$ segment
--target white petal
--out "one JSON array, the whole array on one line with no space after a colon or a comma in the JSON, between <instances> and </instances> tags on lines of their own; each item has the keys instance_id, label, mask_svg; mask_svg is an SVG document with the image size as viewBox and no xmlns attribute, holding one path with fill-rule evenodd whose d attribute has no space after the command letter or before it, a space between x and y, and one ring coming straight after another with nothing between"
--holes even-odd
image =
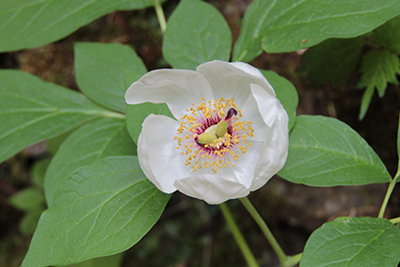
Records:
<instances>
[{"instance_id":1,"label":"white petal","mask_svg":"<svg viewBox=\"0 0 400 267\"><path fill-rule=\"evenodd\" d=\"M272 126L274 122L276 117L280 115L281 113L285 113L287 118L287 116L286 112L284 109L282 105L277 98L271 95L267 92L260 86L256 84L252 84L251 87L252 94L256 102L260 113L265 123L266 124L271 127Z\"/></svg>"},{"instance_id":2,"label":"white petal","mask_svg":"<svg viewBox=\"0 0 400 267\"><path fill-rule=\"evenodd\" d=\"M186 109L191 107L193 103L197 105L200 103L202 98L205 98L205 102L214 99L210 85L207 81L201 74L194 71L184 70L160 69L162 70L155 70L147 73L129 87L125 95L126 102L129 104L138 104L147 102L156 103L167 103L168 106L175 118L179 119L186 113Z\"/></svg>"},{"instance_id":3,"label":"white petal","mask_svg":"<svg viewBox=\"0 0 400 267\"><path fill-rule=\"evenodd\" d=\"M166 193L171 193L177 190L173 185L175 180L187 177L190 173L190 169L185 164L185 157L180 154L181 151L177 149L177 143L174 137L179 126L180 123L166 116L160 115L156 115L150 114L145 120L142 126L141 139L138 143L138 158L144 157L144 160L141 160L141 166L144 172L153 183L162 191Z\"/></svg>"},{"instance_id":4,"label":"white petal","mask_svg":"<svg viewBox=\"0 0 400 267\"><path fill-rule=\"evenodd\" d=\"M243 107L241 110L243 115L242 120L249 122L252 122L251 126L254 131L254 136L252 137L248 137L249 142L250 141L256 141L265 142L267 139L269 134L270 128L264 121L259 109L258 104L253 94L254 93L251 93L248 98ZM268 98L265 100L268 101Z\"/></svg>"},{"instance_id":5,"label":"white petal","mask_svg":"<svg viewBox=\"0 0 400 267\"><path fill-rule=\"evenodd\" d=\"M232 169L234 173L237 180L247 188L250 188L253 182L254 178L254 174L257 162L259 162L261 155L262 157L263 142L253 142L251 147L249 145L247 152L243 155L240 150L237 153L239 157L237 161L231 162L235 165Z\"/></svg>"},{"instance_id":6,"label":"white petal","mask_svg":"<svg viewBox=\"0 0 400 267\"><path fill-rule=\"evenodd\" d=\"M257 69L245 63L230 63L222 61L213 61L199 65L196 70L202 74L207 79L211 86L216 99L223 97L226 99L234 98L235 103L241 108L247 99L250 93L250 84L254 83L259 85L269 92L271 95L275 96L274 90L268 82Z\"/></svg>"},{"instance_id":7,"label":"white petal","mask_svg":"<svg viewBox=\"0 0 400 267\"><path fill-rule=\"evenodd\" d=\"M272 126L270 134L266 143L264 144L262 156L261 155L260 160L257 164L254 176L254 180L251 186L251 192L261 187L275 174L281 170L285 163L287 158L288 144L289 141L288 136L288 118L286 112L280 112Z\"/></svg>"},{"instance_id":8,"label":"white petal","mask_svg":"<svg viewBox=\"0 0 400 267\"><path fill-rule=\"evenodd\" d=\"M264 75L256 68L246 63L242 62L231 62L229 64L239 69L240 69L245 72L252 76L254 76L260 79L265 79ZM268 83L271 88L272 86Z\"/></svg>"},{"instance_id":9,"label":"white petal","mask_svg":"<svg viewBox=\"0 0 400 267\"><path fill-rule=\"evenodd\" d=\"M138 157L141 168L145 175L155 186L161 190L162 188L160 184L155 177L151 169L149 158L147 151L145 136L142 133L144 132L141 132L138 139Z\"/></svg>"},{"instance_id":10,"label":"white petal","mask_svg":"<svg viewBox=\"0 0 400 267\"><path fill-rule=\"evenodd\" d=\"M230 181L223 177L218 175L208 174L200 175L192 176L179 180L175 181L174 186L181 192L192 197L204 200L209 204L219 204L228 200L231 199L241 198L246 196L249 194L249 190L241 184L236 182L232 180Z\"/></svg>"}]
</instances>

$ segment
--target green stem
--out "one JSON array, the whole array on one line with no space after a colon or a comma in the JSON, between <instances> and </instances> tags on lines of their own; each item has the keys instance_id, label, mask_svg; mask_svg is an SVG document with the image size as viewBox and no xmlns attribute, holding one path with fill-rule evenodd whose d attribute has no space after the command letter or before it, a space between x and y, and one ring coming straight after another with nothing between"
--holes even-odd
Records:
<instances>
[{"instance_id":1,"label":"green stem","mask_svg":"<svg viewBox=\"0 0 400 267\"><path fill-rule=\"evenodd\" d=\"M156 13L160 26L162 33L165 33L167 26L167 25L164 13L161 5L159 1L160 0L154 0L154 5Z\"/></svg>"},{"instance_id":2,"label":"green stem","mask_svg":"<svg viewBox=\"0 0 400 267\"><path fill-rule=\"evenodd\" d=\"M390 222L393 224L399 223L400 221L400 217L398 217L396 218L390 219Z\"/></svg>"},{"instance_id":3,"label":"green stem","mask_svg":"<svg viewBox=\"0 0 400 267\"><path fill-rule=\"evenodd\" d=\"M219 206L224 216L227 223L230 228L235 240L239 247L243 255L246 260L249 267L259 267L259 266L253 254L247 244L234 219L231 213L229 208L226 203L223 203L219 205Z\"/></svg>"},{"instance_id":4,"label":"green stem","mask_svg":"<svg viewBox=\"0 0 400 267\"><path fill-rule=\"evenodd\" d=\"M283 267L290 267L294 266L300 262L302 255L302 253L299 253L299 254L292 256L287 256L287 260L283 263Z\"/></svg>"},{"instance_id":5,"label":"green stem","mask_svg":"<svg viewBox=\"0 0 400 267\"><path fill-rule=\"evenodd\" d=\"M286 255L278 243L270 230L260 215L251 203L247 197L240 199L243 204L248 211L259 226L267 239L270 243L275 252L280 260L281 266L284 266L284 264L287 260L288 257Z\"/></svg>"},{"instance_id":6,"label":"green stem","mask_svg":"<svg viewBox=\"0 0 400 267\"><path fill-rule=\"evenodd\" d=\"M384 213L385 211L390 197L396 184L396 178L389 183L389 185L383 202L379 213L378 218L383 218ZM395 177L399 176L398 175L397 173Z\"/></svg>"}]
</instances>

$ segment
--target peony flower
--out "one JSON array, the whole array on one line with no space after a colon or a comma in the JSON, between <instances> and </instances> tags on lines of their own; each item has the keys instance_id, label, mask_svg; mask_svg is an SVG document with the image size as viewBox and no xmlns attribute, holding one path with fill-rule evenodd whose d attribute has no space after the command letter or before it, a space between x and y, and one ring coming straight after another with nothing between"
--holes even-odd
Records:
<instances>
[{"instance_id":1,"label":"peony flower","mask_svg":"<svg viewBox=\"0 0 400 267\"><path fill-rule=\"evenodd\" d=\"M284 166L287 157L288 143L288 115L276 96L272 87L259 70L245 63L239 62L231 63L220 61L213 61L202 64L194 71L188 70L166 69L151 71L130 86L125 95L127 104L138 104L146 102L167 104L175 119L166 116L151 114L144 120L138 142L138 159L144 173L162 192L171 193L177 190L194 198L202 199L210 204L219 204L230 199L245 197L252 191L259 189Z\"/></svg>"}]
</instances>

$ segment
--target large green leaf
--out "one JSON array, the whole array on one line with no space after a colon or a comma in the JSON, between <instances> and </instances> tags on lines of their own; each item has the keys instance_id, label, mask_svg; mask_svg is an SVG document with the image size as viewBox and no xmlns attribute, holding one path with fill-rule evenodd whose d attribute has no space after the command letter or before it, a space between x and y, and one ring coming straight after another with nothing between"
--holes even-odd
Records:
<instances>
[{"instance_id":1,"label":"large green leaf","mask_svg":"<svg viewBox=\"0 0 400 267\"><path fill-rule=\"evenodd\" d=\"M368 32L394 17L400 14L400 2L396 0L364 0L362 3L349 0L338 1L324 0L278 0L269 1L261 0L254 0L247 10L244 16L241 33L234 47L233 60L235 61L239 60L248 62L252 60L261 53L261 48L267 52L289 52L315 45L324 40L330 38L349 38L358 36Z\"/></svg>"},{"instance_id":2,"label":"large green leaf","mask_svg":"<svg viewBox=\"0 0 400 267\"><path fill-rule=\"evenodd\" d=\"M280 101L284 107L289 117L289 130L294 126L296 119L296 110L298 105L298 101L299 101L297 92L295 88L292 83L285 78L272 71L260 70L270 83L274 89L277 97Z\"/></svg>"},{"instance_id":3,"label":"large green leaf","mask_svg":"<svg viewBox=\"0 0 400 267\"><path fill-rule=\"evenodd\" d=\"M209 61L218 59L228 61L231 49L232 39L230 30L222 15L214 8L209 4L201 1L183 0L178 6L171 16L168 21L168 26L164 36L163 47L163 54L166 60L175 68L186 69L190 69L194 70L199 64Z\"/></svg>"},{"instance_id":4,"label":"large green leaf","mask_svg":"<svg viewBox=\"0 0 400 267\"><path fill-rule=\"evenodd\" d=\"M0 1L0 31L1 35L0 42L0 52L15 50L40 46L54 41L66 36L76 30L80 27L108 13L118 10L126 10L143 8L154 4L153 0L90 0L86 1L78 0L64 0L60 1L48 0L15 0L11 1Z\"/></svg>"},{"instance_id":5,"label":"large green leaf","mask_svg":"<svg viewBox=\"0 0 400 267\"><path fill-rule=\"evenodd\" d=\"M400 251L398 247L400 240L400 229L387 220L378 218L343 218L338 218L331 222L326 223L312 234L306 244L299 267L317 266L336 267L357 267L362 266L375 267L394 267L399 263L400 257Z\"/></svg>"},{"instance_id":6,"label":"large green leaf","mask_svg":"<svg viewBox=\"0 0 400 267\"><path fill-rule=\"evenodd\" d=\"M121 117L120 115L106 110L96 105L81 94L57 85L43 81L36 77L22 71L4 70L0 72L0 162L12 156L27 146L42 140L56 136L86 122L102 117Z\"/></svg>"},{"instance_id":7,"label":"large green leaf","mask_svg":"<svg viewBox=\"0 0 400 267\"><path fill-rule=\"evenodd\" d=\"M136 153L136 149L134 144L127 131L125 121L114 119L102 119L90 123L83 126L76 131L67 138L60 147L50 164L46 173L45 180L45 187L46 199L49 207L53 206L53 202L54 196L58 188L69 176L74 171L83 166L92 164L99 159L111 156L132 155Z\"/></svg>"},{"instance_id":8,"label":"large green leaf","mask_svg":"<svg viewBox=\"0 0 400 267\"><path fill-rule=\"evenodd\" d=\"M279 173L281 177L295 183L300 183L313 186L360 185L374 183L383 183L391 181L391 177L383 163L377 155L361 136L347 125L337 119L319 116L311 116L304 115L297 117L296 123L291 132L289 140L289 153L287 161L284 167Z\"/></svg>"},{"instance_id":9,"label":"large green leaf","mask_svg":"<svg viewBox=\"0 0 400 267\"><path fill-rule=\"evenodd\" d=\"M150 114L161 115L165 115L174 118L167 105L163 103L162 104L144 103L143 104L133 105L128 105L126 112L126 121L128 130L130 135L136 144L138 139L138 138L142 128L142 124L145 118Z\"/></svg>"},{"instance_id":10,"label":"large green leaf","mask_svg":"<svg viewBox=\"0 0 400 267\"><path fill-rule=\"evenodd\" d=\"M90 166L86 166L80 169L64 181L55 195L54 205L42 214L36 231L34 235L27 255L22 263L22 267L32 267L54 265L63 265L72 264L93 258L115 254L130 248L144 236L158 220L168 201L170 196L159 191L145 176L142 172L136 157L127 156L123 157L111 157L103 159Z\"/></svg>"},{"instance_id":11,"label":"large green leaf","mask_svg":"<svg viewBox=\"0 0 400 267\"><path fill-rule=\"evenodd\" d=\"M125 108L126 104L124 96L129 85L141 77L147 70L142 61L136 54L132 48L126 45L116 44L84 43L77 43L75 46L75 65L77 82L81 91L94 101L111 109L121 112L125 112Z\"/></svg>"}]
</instances>

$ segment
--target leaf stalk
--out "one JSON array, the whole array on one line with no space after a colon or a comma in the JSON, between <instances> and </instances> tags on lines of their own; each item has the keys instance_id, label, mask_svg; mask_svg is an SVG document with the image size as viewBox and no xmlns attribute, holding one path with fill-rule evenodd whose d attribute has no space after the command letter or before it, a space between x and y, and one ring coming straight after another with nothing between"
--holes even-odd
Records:
<instances>
[{"instance_id":1,"label":"leaf stalk","mask_svg":"<svg viewBox=\"0 0 400 267\"><path fill-rule=\"evenodd\" d=\"M162 33L165 33L167 26L167 24L163 10L159 0L154 0L154 6L156 13L160 26Z\"/></svg>"}]
</instances>

